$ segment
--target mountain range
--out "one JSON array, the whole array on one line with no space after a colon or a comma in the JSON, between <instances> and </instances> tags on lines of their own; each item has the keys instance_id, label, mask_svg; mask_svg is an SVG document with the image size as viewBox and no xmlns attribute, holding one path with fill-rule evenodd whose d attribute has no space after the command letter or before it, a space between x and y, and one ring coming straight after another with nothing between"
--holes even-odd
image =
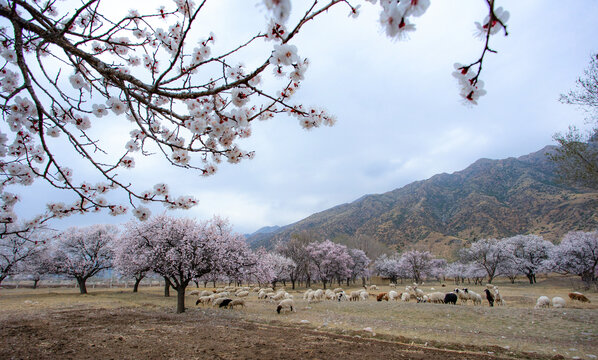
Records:
<instances>
[{"instance_id":1,"label":"mountain range","mask_svg":"<svg viewBox=\"0 0 598 360\"><path fill-rule=\"evenodd\" d=\"M537 234L554 243L570 230L595 230L598 226L598 190L575 188L561 183L555 176L555 166L546 156L556 148L550 146L522 157L497 160L480 159L465 169L451 174L442 173L425 180L411 183L405 186L382 194L366 195L350 203L339 205L286 226L261 229L246 238L251 246L271 248L273 243L287 240L295 233L307 233L316 240L353 237L361 235L375 239L396 250L418 249L426 250L443 257L454 258L457 250L477 239L491 237L500 238L523 234Z\"/></svg>"}]
</instances>

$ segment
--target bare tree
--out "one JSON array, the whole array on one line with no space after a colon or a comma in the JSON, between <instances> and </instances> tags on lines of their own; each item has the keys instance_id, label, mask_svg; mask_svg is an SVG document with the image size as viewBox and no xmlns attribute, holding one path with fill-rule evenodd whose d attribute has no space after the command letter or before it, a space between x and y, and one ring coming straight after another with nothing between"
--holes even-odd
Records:
<instances>
[{"instance_id":1,"label":"bare tree","mask_svg":"<svg viewBox=\"0 0 598 360\"><path fill-rule=\"evenodd\" d=\"M561 94L560 102L578 106L588 113L587 120L595 125L593 129L585 133L573 126L569 126L569 130L566 134L557 133L553 137L559 146L554 153L548 154L552 161L556 163L561 181L592 188L598 189L598 53L592 55L590 63L583 76L576 80L577 89L571 91L567 94Z\"/></svg>"}]
</instances>

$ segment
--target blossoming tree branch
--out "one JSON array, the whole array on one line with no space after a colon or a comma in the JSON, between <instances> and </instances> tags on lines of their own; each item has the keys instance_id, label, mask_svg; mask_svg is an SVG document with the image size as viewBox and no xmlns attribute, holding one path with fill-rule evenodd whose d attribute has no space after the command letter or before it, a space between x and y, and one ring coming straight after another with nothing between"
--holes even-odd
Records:
<instances>
[{"instance_id":1,"label":"blossoming tree branch","mask_svg":"<svg viewBox=\"0 0 598 360\"><path fill-rule=\"evenodd\" d=\"M144 203L159 202L170 208L190 208L199 202L194 197L171 193L167 184L158 182L153 188L144 189L118 175L133 168L140 156L162 155L172 166L194 170L205 177L214 174L222 161L233 163L252 158L253 152L238 147L237 140L251 136L251 124L256 120L265 120L282 113L295 117L304 128L334 125L335 117L318 107L293 102L293 96L307 73L308 62L293 43L294 37L313 19L324 17L332 7L346 7L350 16L357 17L360 9L359 0L297 1L292 3L303 7L291 18L291 0L258 0L269 15L262 31L227 47L226 51L213 51L218 36L209 32L198 35L197 26L208 1L175 0L173 5L156 9L130 10L126 16L117 16L106 0L59 3L55 0L0 0L0 53L3 60L0 69L0 106L4 122L0 128L0 194L1 198L0 235L20 234L49 220L77 213L106 210L115 215L131 212L142 221L151 215ZM470 64L457 64L455 74L458 79L464 101L475 104L485 92L480 76L485 55L493 51L489 45L490 35L505 31L508 12L496 7L493 0L485 0L488 10L486 19L475 24L478 35L484 43L480 58ZM404 40L415 28L414 19L423 15L430 5L430 0L360 0L380 8L380 27L391 39ZM20 196L11 192L40 180L71 194L75 200L71 203L49 202L45 212L29 219L18 219L14 210ZM117 148L107 145L107 139L94 133L105 117L122 119L130 128L130 136ZM250 67L239 65L235 57L249 48L261 49L266 43L268 50L245 62L258 65ZM84 160L90 170L69 167L70 161L62 155L63 150ZM122 192L119 196L106 196L110 192ZM124 197L122 202L107 200ZM273 73L277 78L267 80Z\"/></svg>"}]
</instances>

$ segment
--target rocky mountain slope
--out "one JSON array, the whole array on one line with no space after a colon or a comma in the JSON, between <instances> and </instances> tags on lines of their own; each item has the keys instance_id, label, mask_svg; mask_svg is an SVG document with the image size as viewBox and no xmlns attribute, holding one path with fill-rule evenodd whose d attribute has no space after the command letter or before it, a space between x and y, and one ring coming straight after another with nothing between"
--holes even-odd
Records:
<instances>
[{"instance_id":1,"label":"rocky mountain slope","mask_svg":"<svg viewBox=\"0 0 598 360\"><path fill-rule=\"evenodd\" d=\"M438 174L426 180L415 182L383 194L367 195L351 203L340 205L310 216L296 223L281 227L274 231L255 233L247 238L252 247L262 246L269 247L275 241L288 239L293 233L308 231L315 240L363 234L377 239L393 248L400 250L414 248L429 250L438 255L453 257L455 250L476 239L488 237L505 237L519 234L532 233L541 235L554 242L569 230L592 230L598 227L598 192L587 189L576 189L557 182L554 175L554 167L545 154L554 148L548 147L523 157L498 160L480 159L465 169L451 174Z\"/></svg>"}]
</instances>

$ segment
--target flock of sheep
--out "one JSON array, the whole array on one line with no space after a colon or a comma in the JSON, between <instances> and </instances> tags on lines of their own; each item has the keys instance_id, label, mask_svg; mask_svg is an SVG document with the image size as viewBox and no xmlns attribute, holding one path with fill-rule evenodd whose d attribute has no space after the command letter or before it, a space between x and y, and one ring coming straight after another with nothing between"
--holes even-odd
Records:
<instances>
[{"instance_id":1,"label":"flock of sheep","mask_svg":"<svg viewBox=\"0 0 598 360\"><path fill-rule=\"evenodd\" d=\"M454 304L458 301L464 305L471 301L473 305L482 305L484 297L490 306L506 304L498 288L494 285L488 284L484 290L483 296L466 288L461 289L457 288L453 291L448 293L435 291L427 294L419 288L417 284L406 286L404 293L393 289L387 292L373 293L379 288L374 284L368 288L352 291L348 294L340 287L333 290L327 289L308 290L303 293L303 300L312 303L328 300L335 301L366 301L372 296L378 301L400 301L407 302L411 300L427 303ZM262 288L256 287L252 289L248 287L237 288L229 286L211 291L206 290L202 291L194 290L188 295L199 295L196 305L203 304L223 308L245 307L246 304L244 298L248 297L251 292L257 293L257 299L272 301L277 303L276 310L279 314L283 311L296 311L296 307L292 296L283 289L276 291L271 288ZM564 307L566 303L564 299L558 296L551 299L546 296L540 296L537 300L535 308L551 307ZM569 294L569 299L584 302L590 302L586 296L578 292L573 292ZM389 286L396 289L396 283Z\"/></svg>"}]
</instances>

